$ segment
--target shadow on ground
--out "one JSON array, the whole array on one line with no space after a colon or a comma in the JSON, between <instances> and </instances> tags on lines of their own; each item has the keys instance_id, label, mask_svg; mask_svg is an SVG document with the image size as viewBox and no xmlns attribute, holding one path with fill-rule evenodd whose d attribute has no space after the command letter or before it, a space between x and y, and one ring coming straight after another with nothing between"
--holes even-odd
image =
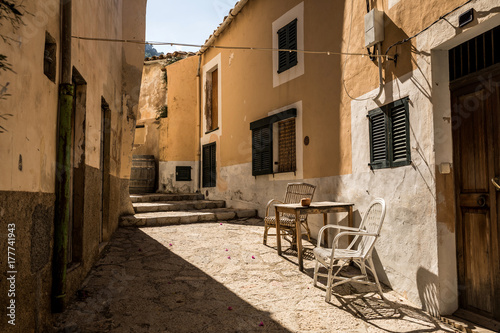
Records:
<instances>
[{"instance_id":1,"label":"shadow on ground","mask_svg":"<svg viewBox=\"0 0 500 333\"><path fill-rule=\"evenodd\" d=\"M55 331L60 332L251 332L290 332L271 318L269 313L258 310L208 275L180 257L139 229L123 228L117 231L101 259L93 269L89 278L78 292L67 311L58 318L60 322Z\"/></svg>"},{"instance_id":2,"label":"shadow on ground","mask_svg":"<svg viewBox=\"0 0 500 333\"><path fill-rule=\"evenodd\" d=\"M398 294L388 289L384 289L385 302L375 293L376 287L346 284L335 288L331 303L325 303L325 289L313 288L313 244L305 240L304 272L298 270L297 253L284 243L282 256L277 255L275 237L270 237L268 247L262 244L263 224L261 219L242 220L220 223L204 223L152 228L121 228L116 232L102 256L65 312L57 317L54 332L283 332L317 333L343 332L447 332L451 331L420 310L416 309ZM348 267L345 274L359 274L354 267Z\"/></svg>"}]
</instances>

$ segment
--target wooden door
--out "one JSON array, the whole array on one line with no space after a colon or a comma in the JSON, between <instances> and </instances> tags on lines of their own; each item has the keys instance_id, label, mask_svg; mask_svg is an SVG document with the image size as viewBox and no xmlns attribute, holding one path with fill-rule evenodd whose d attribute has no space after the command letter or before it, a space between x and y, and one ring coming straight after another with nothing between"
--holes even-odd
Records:
<instances>
[{"instance_id":1,"label":"wooden door","mask_svg":"<svg viewBox=\"0 0 500 333\"><path fill-rule=\"evenodd\" d=\"M465 78L458 83L451 85L452 107L452 120L457 210L457 250L459 297L460 308L491 319L500 320L500 279L499 232L498 223L499 193L492 180L500 175L500 75L492 75L493 70Z\"/></svg>"}]
</instances>

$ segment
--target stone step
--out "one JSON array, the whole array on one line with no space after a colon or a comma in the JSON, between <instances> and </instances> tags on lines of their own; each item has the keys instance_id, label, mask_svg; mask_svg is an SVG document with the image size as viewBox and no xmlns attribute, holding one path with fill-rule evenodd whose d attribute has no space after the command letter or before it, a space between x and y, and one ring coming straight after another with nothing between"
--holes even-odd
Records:
<instances>
[{"instance_id":1,"label":"stone step","mask_svg":"<svg viewBox=\"0 0 500 333\"><path fill-rule=\"evenodd\" d=\"M202 222L206 222L223 221L241 218L248 218L257 216L257 211L252 209L241 209L217 208L215 209L208 209L192 211L153 212L151 213L140 213L133 215L125 216L120 219L120 226L125 227L135 226L138 227L152 227L179 224L184 224Z\"/></svg>"},{"instance_id":2,"label":"stone step","mask_svg":"<svg viewBox=\"0 0 500 333\"><path fill-rule=\"evenodd\" d=\"M195 193L177 193L171 194L154 193L150 194L131 194L130 196L132 203L158 202L173 201L178 201L199 200L203 200L205 199L203 194Z\"/></svg>"},{"instance_id":3,"label":"stone step","mask_svg":"<svg viewBox=\"0 0 500 333\"><path fill-rule=\"evenodd\" d=\"M186 200L184 201L172 201L150 202L143 202L133 203L133 206L136 213L160 212L173 211L185 211L207 209L225 208L225 201L221 200Z\"/></svg>"}]
</instances>

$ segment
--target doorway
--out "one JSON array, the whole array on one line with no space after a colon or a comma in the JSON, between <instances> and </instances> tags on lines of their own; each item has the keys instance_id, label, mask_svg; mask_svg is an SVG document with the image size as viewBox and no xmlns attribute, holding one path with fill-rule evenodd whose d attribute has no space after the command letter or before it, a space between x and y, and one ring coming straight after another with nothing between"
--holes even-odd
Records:
<instances>
[{"instance_id":1,"label":"doorway","mask_svg":"<svg viewBox=\"0 0 500 333\"><path fill-rule=\"evenodd\" d=\"M500 50L491 46L500 38L500 30L494 29L450 50L450 82L452 114L453 156L455 171L456 210L456 227L457 262L459 303L460 309L456 315L488 327L496 327L500 318L500 277L499 224L500 188L499 184L500 170L500 60Z\"/></svg>"},{"instance_id":2,"label":"doorway","mask_svg":"<svg viewBox=\"0 0 500 333\"><path fill-rule=\"evenodd\" d=\"M70 170L71 174L70 191L70 218L68 228L68 249L67 262L70 267L79 263L83 260L83 231L85 211L85 167L86 111L87 83L75 67L73 67L73 83L75 87L75 93L72 117L71 150L71 165Z\"/></svg>"}]
</instances>

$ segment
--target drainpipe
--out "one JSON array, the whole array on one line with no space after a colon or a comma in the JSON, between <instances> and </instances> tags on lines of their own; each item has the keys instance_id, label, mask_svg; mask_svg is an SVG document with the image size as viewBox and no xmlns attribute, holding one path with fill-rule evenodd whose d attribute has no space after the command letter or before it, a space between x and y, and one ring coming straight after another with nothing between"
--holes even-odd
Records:
<instances>
[{"instance_id":1,"label":"drainpipe","mask_svg":"<svg viewBox=\"0 0 500 333\"><path fill-rule=\"evenodd\" d=\"M66 288L67 259L68 237L68 227L70 215L70 171L71 163L70 159L71 153L71 121L73 106L74 87L72 83L71 48L72 14L72 0L61 0L62 19L61 40L61 74L59 92L59 104L56 171L56 178L55 191L56 197L55 208L54 235L53 265L52 286L52 311L55 313L62 312L65 306Z\"/></svg>"},{"instance_id":2,"label":"drainpipe","mask_svg":"<svg viewBox=\"0 0 500 333\"><path fill-rule=\"evenodd\" d=\"M198 54L199 60L197 74L198 88L197 86L198 108L198 130L199 128L198 135L198 159L199 157L198 164L198 192L201 193L201 175L202 169L201 171L202 164L201 157L201 152L202 148L201 144L202 132L202 105L201 107L202 102L201 97L202 83L201 72L200 74L201 68L202 54Z\"/></svg>"}]
</instances>

